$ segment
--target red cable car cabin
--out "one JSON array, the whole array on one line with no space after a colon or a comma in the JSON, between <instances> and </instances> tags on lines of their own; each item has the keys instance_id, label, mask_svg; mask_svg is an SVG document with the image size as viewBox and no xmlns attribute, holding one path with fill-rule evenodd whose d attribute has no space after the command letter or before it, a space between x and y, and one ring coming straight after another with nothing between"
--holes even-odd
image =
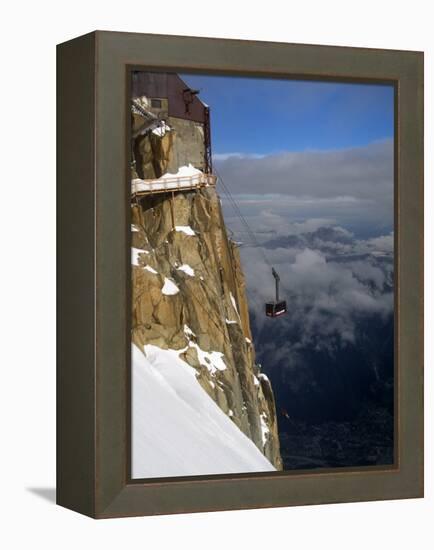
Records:
<instances>
[{"instance_id":1,"label":"red cable car cabin","mask_svg":"<svg viewBox=\"0 0 434 550\"><path fill-rule=\"evenodd\" d=\"M267 302L266 305L266 316L271 317L276 317L284 314L288 312L287 311L286 301L282 300L284 301L274 302Z\"/></svg>"},{"instance_id":2,"label":"red cable car cabin","mask_svg":"<svg viewBox=\"0 0 434 550\"><path fill-rule=\"evenodd\" d=\"M275 279L276 291L276 300L265 303L265 310L266 316L271 317L277 317L286 313L287 311L286 300L279 300L279 286L280 278L274 268L272 268L272 273Z\"/></svg>"}]
</instances>

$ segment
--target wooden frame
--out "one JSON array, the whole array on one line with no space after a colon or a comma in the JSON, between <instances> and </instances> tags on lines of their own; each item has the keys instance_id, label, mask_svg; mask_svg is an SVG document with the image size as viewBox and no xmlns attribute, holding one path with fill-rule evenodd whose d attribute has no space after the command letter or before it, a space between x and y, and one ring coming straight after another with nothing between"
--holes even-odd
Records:
<instances>
[{"instance_id":1,"label":"wooden frame","mask_svg":"<svg viewBox=\"0 0 434 550\"><path fill-rule=\"evenodd\" d=\"M107 32L94 32L58 46L58 309L57 504L96 518L293 505L423 497L423 54L419 52L395 51ZM133 66L218 73L394 83L396 91L395 165L396 290L395 301L397 315L396 328L397 463L391 468L338 469L318 472L285 472L152 480L145 483L130 481L129 472L129 305L129 189L125 183L128 166L127 76Z\"/></svg>"}]
</instances>

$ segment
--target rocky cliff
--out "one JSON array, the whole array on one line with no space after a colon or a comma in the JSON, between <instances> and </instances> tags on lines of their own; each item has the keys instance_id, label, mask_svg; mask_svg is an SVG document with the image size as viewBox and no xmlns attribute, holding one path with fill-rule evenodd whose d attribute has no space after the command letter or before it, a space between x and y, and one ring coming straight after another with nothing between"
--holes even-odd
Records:
<instances>
[{"instance_id":1,"label":"rocky cliff","mask_svg":"<svg viewBox=\"0 0 434 550\"><path fill-rule=\"evenodd\" d=\"M149 195L132 205L132 243L133 341L141 350L147 343L165 349L178 350L179 356L196 369L198 381L204 389L245 435L249 437L277 469L282 468L273 394L268 378L260 372L255 362L255 353L251 338L244 280L237 247L227 237L219 199L214 188L209 187L201 190L178 193L173 196L167 194Z\"/></svg>"},{"instance_id":2,"label":"rocky cliff","mask_svg":"<svg viewBox=\"0 0 434 550\"><path fill-rule=\"evenodd\" d=\"M196 379L205 391L240 430L248 437L275 468L282 469L273 392L269 381L256 364L250 328L244 278L237 247L227 236L219 198L214 187L172 193L150 194L132 200L132 339L134 344L146 354L146 349L176 350L176 355L196 371ZM196 123L170 117L157 128L149 131L149 120L154 120L149 112L149 98L143 97L135 100L132 110L133 151L132 180L139 181L146 187L146 180L159 178L170 172L178 172L181 160L193 162L196 170L203 168L196 158L203 158L203 129Z\"/></svg>"}]
</instances>

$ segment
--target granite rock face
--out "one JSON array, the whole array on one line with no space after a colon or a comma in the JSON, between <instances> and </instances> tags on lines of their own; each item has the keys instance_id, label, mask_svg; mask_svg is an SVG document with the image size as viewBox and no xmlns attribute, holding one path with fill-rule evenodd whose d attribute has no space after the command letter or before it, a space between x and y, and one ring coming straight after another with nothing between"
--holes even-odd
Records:
<instances>
[{"instance_id":1,"label":"granite rock face","mask_svg":"<svg viewBox=\"0 0 434 550\"><path fill-rule=\"evenodd\" d=\"M132 203L132 341L141 348L147 344L179 351L180 357L196 370L199 383L244 434L248 436L277 469L282 469L274 399L270 382L255 363L255 353L251 336L244 280L237 247L227 236L219 199L214 187L172 194L148 195ZM156 154L157 147L149 147L155 152L148 155L155 174L164 171L167 155L163 152ZM158 164L151 159L159 158Z\"/></svg>"}]
</instances>

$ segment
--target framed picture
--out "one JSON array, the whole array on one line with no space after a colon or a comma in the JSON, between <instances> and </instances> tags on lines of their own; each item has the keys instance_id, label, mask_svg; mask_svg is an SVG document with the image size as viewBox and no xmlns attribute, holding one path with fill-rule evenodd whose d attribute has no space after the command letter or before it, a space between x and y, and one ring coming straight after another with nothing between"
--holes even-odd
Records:
<instances>
[{"instance_id":1,"label":"framed picture","mask_svg":"<svg viewBox=\"0 0 434 550\"><path fill-rule=\"evenodd\" d=\"M58 504L96 518L420 497L423 492L423 53L415 52L301 45L96 31L58 46L58 297Z\"/></svg>"}]
</instances>

